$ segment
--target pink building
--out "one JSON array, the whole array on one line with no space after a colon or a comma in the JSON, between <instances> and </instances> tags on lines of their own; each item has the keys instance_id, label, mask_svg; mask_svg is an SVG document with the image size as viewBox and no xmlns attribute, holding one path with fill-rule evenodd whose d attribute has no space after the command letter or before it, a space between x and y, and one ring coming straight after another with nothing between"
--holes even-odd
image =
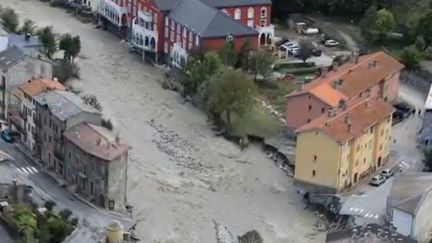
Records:
<instances>
[{"instance_id":1,"label":"pink building","mask_svg":"<svg viewBox=\"0 0 432 243\"><path fill-rule=\"evenodd\" d=\"M399 90L399 76L403 66L396 60L384 52L377 52L360 57L355 56L351 62L339 67L334 67L332 71L327 73L323 71L322 75L309 83L304 85L301 90L293 92L286 97L285 119L289 128L296 129L305 124L313 120L330 109L340 106L345 106L354 99L362 99L373 96L380 96L383 100L391 102L397 99Z\"/></svg>"}]
</instances>

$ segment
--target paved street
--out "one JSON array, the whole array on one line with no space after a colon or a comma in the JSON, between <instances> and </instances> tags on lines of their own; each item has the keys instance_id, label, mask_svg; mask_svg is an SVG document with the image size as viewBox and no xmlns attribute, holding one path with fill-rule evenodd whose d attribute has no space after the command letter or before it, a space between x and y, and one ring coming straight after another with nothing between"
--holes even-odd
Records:
<instances>
[{"instance_id":1,"label":"paved street","mask_svg":"<svg viewBox=\"0 0 432 243\"><path fill-rule=\"evenodd\" d=\"M131 226L133 222L126 217L122 216L113 215L107 211L89 206L78 199L64 189L58 186L57 182L38 170L38 167L12 144L7 143L0 139L0 149L10 155L14 161L4 162L0 166L1 174L1 181L10 183L10 179L16 178L18 183L26 184L33 187L32 198L40 204L47 200L54 200L57 204L55 210L70 209L75 214L71 217L77 217L81 220L79 225L80 229L71 242L87 242L99 239L94 236L101 235L104 231L103 227L113 219L117 219L124 223L126 227Z\"/></svg>"},{"instance_id":2,"label":"paved street","mask_svg":"<svg viewBox=\"0 0 432 243\"><path fill-rule=\"evenodd\" d=\"M3 243L14 243L14 241L9 235L3 226L0 223L0 242Z\"/></svg>"}]
</instances>

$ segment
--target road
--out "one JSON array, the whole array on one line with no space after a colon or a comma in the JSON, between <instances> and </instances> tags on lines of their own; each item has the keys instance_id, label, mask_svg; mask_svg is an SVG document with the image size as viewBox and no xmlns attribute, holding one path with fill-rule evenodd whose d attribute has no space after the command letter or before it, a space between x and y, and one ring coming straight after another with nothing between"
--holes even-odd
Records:
<instances>
[{"instance_id":1,"label":"road","mask_svg":"<svg viewBox=\"0 0 432 243\"><path fill-rule=\"evenodd\" d=\"M71 242L89 242L91 239L97 241L101 235L105 232L104 228L111 220L116 219L123 223L127 227L132 226L132 221L125 216L115 215L105 210L90 206L77 198L63 188L59 186L57 182L45 174L39 171L38 166L24 154L13 144L7 143L0 139L0 150L10 155L13 159L8 162L8 169L2 164L2 181L5 182L3 173L9 173L9 178L16 178L18 183L26 184L33 187L32 199L42 206L44 201L51 200L55 201L57 205L53 210L58 211L65 209L70 209L73 213L73 217L78 217L80 221L79 225L80 229Z\"/></svg>"},{"instance_id":2,"label":"road","mask_svg":"<svg viewBox=\"0 0 432 243\"><path fill-rule=\"evenodd\" d=\"M0 242L3 243L13 243L15 242L9 235L5 228L0 224Z\"/></svg>"},{"instance_id":3,"label":"road","mask_svg":"<svg viewBox=\"0 0 432 243\"><path fill-rule=\"evenodd\" d=\"M349 196L343 198L342 214L355 215L356 223L360 224L369 223L380 223L384 222L386 210L386 201L393 184L393 177L377 188L366 184L358 189L359 193ZM396 162L395 171L402 170L405 172L418 172L422 170L422 152L417 148L416 137L416 132L420 129L421 121L421 117L415 114L392 128L392 138L394 142L391 145L390 159ZM410 104L417 110L422 109L427 93L427 91L422 92L405 85L401 83L400 92L400 99ZM399 176L398 173L394 175Z\"/></svg>"},{"instance_id":4,"label":"road","mask_svg":"<svg viewBox=\"0 0 432 243\"><path fill-rule=\"evenodd\" d=\"M317 220L313 213L303 209L303 204L291 181L257 145L241 151L237 146L222 138L215 136L208 126L206 116L194 107L184 103L179 95L171 91L162 89L158 81L164 76L161 70L142 63L140 58L127 52L126 44L110 33L99 29L90 24L84 24L67 14L62 9L54 8L37 0L1 0L1 6L14 8L22 19L28 18L34 20L39 26L52 25L55 31L59 33L69 32L74 35L78 34L81 40L82 51L76 61L79 65L82 77L80 83L84 92L95 94L103 107L104 115L111 119L122 140L132 145L128 175L128 201L134 208L134 217L138 222L137 231L143 242L208 243L216 243L214 220L225 225L237 236L255 228L263 237L266 242L278 243L295 242L312 242L321 241L324 236L313 229L313 225Z\"/></svg>"}]
</instances>

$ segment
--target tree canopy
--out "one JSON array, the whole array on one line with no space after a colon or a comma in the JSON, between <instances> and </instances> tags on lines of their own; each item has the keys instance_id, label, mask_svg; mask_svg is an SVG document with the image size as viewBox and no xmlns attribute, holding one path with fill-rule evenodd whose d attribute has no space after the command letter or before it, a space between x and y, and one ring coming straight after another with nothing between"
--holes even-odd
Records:
<instances>
[{"instance_id":1,"label":"tree canopy","mask_svg":"<svg viewBox=\"0 0 432 243\"><path fill-rule=\"evenodd\" d=\"M7 9L3 9L0 16L3 26L10 32L17 32L17 28L19 25L19 21L18 16L14 10L9 8L5 8Z\"/></svg>"},{"instance_id":2,"label":"tree canopy","mask_svg":"<svg viewBox=\"0 0 432 243\"><path fill-rule=\"evenodd\" d=\"M219 75L215 75L210 83L208 95L209 95L209 107L212 113L220 117L224 114L225 120L228 130L231 130L232 118L232 114L234 113L239 116L241 116L251 109L255 101L255 96L257 92L256 86L241 70L237 69L236 70L229 68Z\"/></svg>"},{"instance_id":3,"label":"tree canopy","mask_svg":"<svg viewBox=\"0 0 432 243\"><path fill-rule=\"evenodd\" d=\"M249 62L249 66L250 70L254 73L255 79L256 80L258 74L264 76L262 77L267 77L271 74L272 68L272 64L274 63L274 59L272 55L268 52L265 50L261 49L257 49L257 50L251 53L250 55Z\"/></svg>"},{"instance_id":4,"label":"tree canopy","mask_svg":"<svg viewBox=\"0 0 432 243\"><path fill-rule=\"evenodd\" d=\"M30 35L34 34L35 30L35 25L34 21L30 20L31 19L26 19L23 24L19 31L22 34L32 34Z\"/></svg>"},{"instance_id":5,"label":"tree canopy","mask_svg":"<svg viewBox=\"0 0 432 243\"><path fill-rule=\"evenodd\" d=\"M42 51L48 58L52 58L52 57L57 50L57 46L56 37L53 31L53 30L52 26L46 26L38 31L38 33L39 39L43 46L43 50Z\"/></svg>"},{"instance_id":6,"label":"tree canopy","mask_svg":"<svg viewBox=\"0 0 432 243\"><path fill-rule=\"evenodd\" d=\"M81 50L81 44L79 36L72 36L69 34L65 34L61 36L59 43L59 49L64 51L64 60L68 62L72 61L77 57Z\"/></svg>"}]
</instances>

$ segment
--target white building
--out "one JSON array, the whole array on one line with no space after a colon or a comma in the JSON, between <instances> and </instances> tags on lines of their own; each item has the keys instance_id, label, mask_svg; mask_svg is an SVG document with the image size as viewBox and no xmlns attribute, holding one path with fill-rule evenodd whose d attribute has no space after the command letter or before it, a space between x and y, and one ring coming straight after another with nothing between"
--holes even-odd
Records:
<instances>
[{"instance_id":1,"label":"white building","mask_svg":"<svg viewBox=\"0 0 432 243\"><path fill-rule=\"evenodd\" d=\"M419 242L427 242L431 239L432 221L431 213L432 211L432 173L408 173L395 178L394 183L389 196L387 199L387 211L389 218L393 223L396 228L397 232L406 236L410 236Z\"/></svg>"}]
</instances>

